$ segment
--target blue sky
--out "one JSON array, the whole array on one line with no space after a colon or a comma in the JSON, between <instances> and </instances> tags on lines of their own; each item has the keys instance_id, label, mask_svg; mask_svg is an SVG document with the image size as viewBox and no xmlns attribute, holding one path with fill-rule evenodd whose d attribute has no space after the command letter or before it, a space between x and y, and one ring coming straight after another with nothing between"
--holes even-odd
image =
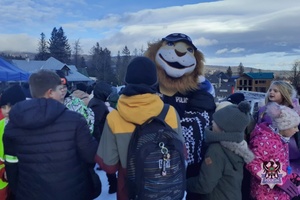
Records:
<instances>
[{"instance_id":1,"label":"blue sky","mask_svg":"<svg viewBox=\"0 0 300 200\"><path fill-rule=\"evenodd\" d=\"M197 47L205 54L206 64L211 65L238 66L241 61L247 67L266 69L291 69L294 62L300 59L300 25L298 21L300 17L300 3L296 0L275 1L271 0L230 0L210 1L182 0L154 0L150 1L132 0L63 0L0 0L0 51L7 51L36 52L42 31L48 40L54 27L63 27L70 44L73 48L75 40L79 39L83 52L88 55L91 49L98 41L101 47L107 47L115 56L126 44L131 52L147 48L147 43L155 41L173 32L181 32L190 36Z\"/></svg>"}]
</instances>

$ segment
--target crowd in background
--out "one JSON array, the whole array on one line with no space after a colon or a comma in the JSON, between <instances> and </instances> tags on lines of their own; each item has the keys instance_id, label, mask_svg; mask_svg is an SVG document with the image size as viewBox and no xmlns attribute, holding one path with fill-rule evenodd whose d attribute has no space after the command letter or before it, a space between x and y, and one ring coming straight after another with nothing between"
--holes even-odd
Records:
<instances>
[{"instance_id":1,"label":"crowd in background","mask_svg":"<svg viewBox=\"0 0 300 200\"><path fill-rule=\"evenodd\" d=\"M157 93L156 86L157 82L155 66L151 61L143 57L138 57L129 64L128 70L132 70L125 77L126 86L119 94L114 87L100 80L91 86L79 83L72 89L63 73L43 70L31 75L29 83L24 85L14 84L1 93L0 131L1 140L0 145L0 199L93 199L101 194L101 181L94 170L105 170L109 185L109 194L117 193L117 199L128 199L125 182L127 149L135 124L139 124L160 113L164 103ZM274 80L266 94L265 104L253 117L250 113L250 104L246 102L242 94L234 94L220 102L215 103L212 96L205 91L200 91L198 101L189 103L185 112L180 116L171 105L165 121L181 135L187 151L186 199L281 199L299 199L300 187L300 136L298 127L300 122L300 108L295 89L288 82ZM194 110L204 125L201 129L194 124L189 124L190 113ZM136 67L141 63L148 68L147 72L153 75L141 76ZM192 145L189 127L199 135Z\"/></svg>"}]
</instances>

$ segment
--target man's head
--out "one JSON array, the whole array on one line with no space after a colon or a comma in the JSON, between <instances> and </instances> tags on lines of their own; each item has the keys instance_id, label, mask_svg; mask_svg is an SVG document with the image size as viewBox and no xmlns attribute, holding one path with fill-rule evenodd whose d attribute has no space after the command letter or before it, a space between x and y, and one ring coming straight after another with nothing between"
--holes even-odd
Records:
<instances>
[{"instance_id":1,"label":"man's head","mask_svg":"<svg viewBox=\"0 0 300 200\"><path fill-rule=\"evenodd\" d=\"M29 83L31 94L33 98L50 98L63 102L64 96L63 86L61 80L61 79L55 72L48 70L41 70L37 72L32 74L29 79Z\"/></svg>"}]
</instances>

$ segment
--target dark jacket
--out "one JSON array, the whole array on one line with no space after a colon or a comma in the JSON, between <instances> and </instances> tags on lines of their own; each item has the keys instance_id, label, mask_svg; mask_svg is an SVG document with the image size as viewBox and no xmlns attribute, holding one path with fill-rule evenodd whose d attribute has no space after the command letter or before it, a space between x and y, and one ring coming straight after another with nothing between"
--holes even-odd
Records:
<instances>
[{"instance_id":1,"label":"dark jacket","mask_svg":"<svg viewBox=\"0 0 300 200\"><path fill-rule=\"evenodd\" d=\"M16 199L33 200L54 200L52 199L61 200L69 199L76 200L85 200L91 199L91 178L88 172L88 164L94 162L94 158L97 148L97 142L91 135L86 121L81 114L69 110L62 104L55 100L42 98L24 101L16 104L10 111L10 120L6 127L3 140L4 142L5 154L10 158L14 158L14 160L6 160L6 164L7 174L11 190L16 195Z\"/></svg>"},{"instance_id":2,"label":"dark jacket","mask_svg":"<svg viewBox=\"0 0 300 200\"><path fill-rule=\"evenodd\" d=\"M95 115L95 119L93 135L99 143L103 129L107 114L109 113L108 107L105 104L107 98L112 91L112 86L104 82L100 81L95 85L94 90L93 92L94 96L90 101L88 105L88 107L92 109Z\"/></svg>"},{"instance_id":3,"label":"dark jacket","mask_svg":"<svg viewBox=\"0 0 300 200\"><path fill-rule=\"evenodd\" d=\"M104 125L106 118L106 117L109 112L108 108L103 101L97 98L93 97L90 101L88 105L89 108L91 108L95 115L95 118L93 135L99 143L100 140Z\"/></svg>"},{"instance_id":4,"label":"dark jacket","mask_svg":"<svg viewBox=\"0 0 300 200\"><path fill-rule=\"evenodd\" d=\"M214 113L216 106L213 96L209 93L203 90L197 90L190 94L189 99L186 105L185 110L186 110L181 120L182 130L185 139L185 143L188 151L188 161L186 177L188 178L196 176L199 174L201 163L203 159L207 146L204 141L205 135L204 131L206 127L211 125L212 118L212 114ZM198 196L198 194L191 194L191 192L188 192L186 198L189 199L193 199L194 196Z\"/></svg>"}]
</instances>

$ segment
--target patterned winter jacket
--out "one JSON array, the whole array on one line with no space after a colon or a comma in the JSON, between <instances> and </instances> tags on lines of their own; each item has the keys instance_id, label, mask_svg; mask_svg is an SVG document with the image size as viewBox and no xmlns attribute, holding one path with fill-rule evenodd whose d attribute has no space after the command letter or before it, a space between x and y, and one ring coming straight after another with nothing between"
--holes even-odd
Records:
<instances>
[{"instance_id":1,"label":"patterned winter jacket","mask_svg":"<svg viewBox=\"0 0 300 200\"><path fill-rule=\"evenodd\" d=\"M88 108L82 100L76 97L72 96L67 96L64 101L64 105L70 110L77 112L83 115L87 122L89 127L90 132L92 135L94 128L95 118L94 113L91 108Z\"/></svg>"},{"instance_id":2,"label":"patterned winter jacket","mask_svg":"<svg viewBox=\"0 0 300 200\"><path fill-rule=\"evenodd\" d=\"M118 110L114 110L108 114L104 127L97 153L96 158L97 163L108 173L114 173L118 170L118 183L117 200L127 200L128 198L127 190L125 184L127 160L127 151L131 136L135 128L135 124L141 124L151 117L156 116L161 112L164 104L158 95L149 93L145 94L130 96L121 95L118 102ZM179 117L174 107L170 106L167 114L165 118L166 123L172 127L177 132L181 135L181 129ZM181 141L184 141L183 136Z\"/></svg>"},{"instance_id":3,"label":"patterned winter jacket","mask_svg":"<svg viewBox=\"0 0 300 200\"><path fill-rule=\"evenodd\" d=\"M251 179L251 194L253 198L258 200L269 199L275 199L286 200L290 199L289 195L275 185L276 186L272 189L267 185L261 185L261 177L257 173L264 170L262 166L263 162L268 162L272 160L281 162L282 168L281 173L286 173L281 180L283 184L289 177L287 169L289 165L288 143L284 142L279 134L273 132L267 123L262 123L257 125L251 135L250 142L249 146L255 155L255 159L250 163L245 166L250 172L252 176Z\"/></svg>"}]
</instances>

